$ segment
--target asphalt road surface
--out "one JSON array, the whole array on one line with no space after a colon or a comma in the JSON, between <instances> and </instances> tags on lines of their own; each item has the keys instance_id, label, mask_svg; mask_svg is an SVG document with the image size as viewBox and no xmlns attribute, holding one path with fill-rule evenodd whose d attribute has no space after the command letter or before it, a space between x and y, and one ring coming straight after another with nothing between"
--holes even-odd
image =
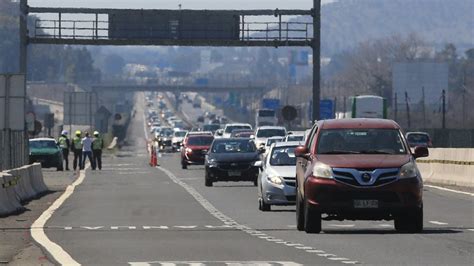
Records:
<instances>
[{"instance_id":1,"label":"asphalt road surface","mask_svg":"<svg viewBox=\"0 0 474 266\"><path fill-rule=\"evenodd\" d=\"M399 234L394 231L393 222L382 221L366 222L323 222L323 234L311 235L296 230L294 207L272 207L273 212L263 213L258 210L256 187L249 182L231 183L216 183L214 187L204 187L204 167L192 166L187 170L181 170L179 162L179 154L165 154L159 159L160 167L152 169L148 164L149 157L146 152L142 111L139 107L129 133L133 136L130 145L121 150L116 158L106 158L102 172L87 170L85 180L46 224L45 231L50 240L62 247L73 259L82 264L137 265L334 265L356 264L379 265L472 265L474 261L474 204L472 196L427 188L424 195L425 211L425 231L420 234ZM193 111L189 116L197 116L203 110ZM190 107L185 105L183 109L186 113Z\"/></svg>"}]
</instances>

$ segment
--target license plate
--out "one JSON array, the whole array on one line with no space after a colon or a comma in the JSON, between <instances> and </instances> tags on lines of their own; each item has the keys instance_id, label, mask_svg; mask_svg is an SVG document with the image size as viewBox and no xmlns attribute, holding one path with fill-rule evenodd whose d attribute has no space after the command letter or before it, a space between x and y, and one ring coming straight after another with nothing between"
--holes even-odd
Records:
<instances>
[{"instance_id":1,"label":"license plate","mask_svg":"<svg viewBox=\"0 0 474 266\"><path fill-rule=\"evenodd\" d=\"M378 205L378 200L354 200L354 208L378 208L379 204Z\"/></svg>"},{"instance_id":2,"label":"license plate","mask_svg":"<svg viewBox=\"0 0 474 266\"><path fill-rule=\"evenodd\" d=\"M233 177L237 176L240 176L241 174L241 172L237 171L229 171L228 174L230 176L235 176Z\"/></svg>"}]
</instances>

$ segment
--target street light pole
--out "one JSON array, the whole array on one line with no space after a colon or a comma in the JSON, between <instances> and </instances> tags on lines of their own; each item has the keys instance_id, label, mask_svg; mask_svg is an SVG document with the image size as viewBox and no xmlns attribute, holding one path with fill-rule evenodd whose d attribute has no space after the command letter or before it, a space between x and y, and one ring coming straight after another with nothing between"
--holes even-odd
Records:
<instances>
[{"instance_id":1,"label":"street light pole","mask_svg":"<svg viewBox=\"0 0 474 266\"><path fill-rule=\"evenodd\" d=\"M313 0L313 15L313 41L312 45L313 55L313 72L312 109L312 121L319 120L320 116L320 97L321 93L320 84L320 55L321 33L321 0Z\"/></svg>"}]
</instances>

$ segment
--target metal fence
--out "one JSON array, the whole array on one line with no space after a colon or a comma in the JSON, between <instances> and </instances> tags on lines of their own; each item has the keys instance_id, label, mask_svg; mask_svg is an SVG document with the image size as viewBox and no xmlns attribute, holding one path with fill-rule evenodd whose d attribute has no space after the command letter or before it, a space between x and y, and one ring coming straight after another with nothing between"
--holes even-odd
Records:
<instances>
[{"instance_id":1,"label":"metal fence","mask_svg":"<svg viewBox=\"0 0 474 266\"><path fill-rule=\"evenodd\" d=\"M0 171L20 167L29 163L29 156L28 137L26 131L16 131L5 129L0 131Z\"/></svg>"}]
</instances>

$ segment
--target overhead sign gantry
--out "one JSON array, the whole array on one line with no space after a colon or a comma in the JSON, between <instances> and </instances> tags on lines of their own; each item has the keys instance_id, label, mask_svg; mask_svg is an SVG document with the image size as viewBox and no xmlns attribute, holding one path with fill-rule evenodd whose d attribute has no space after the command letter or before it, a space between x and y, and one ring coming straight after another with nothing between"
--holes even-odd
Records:
<instances>
[{"instance_id":1,"label":"overhead sign gantry","mask_svg":"<svg viewBox=\"0 0 474 266\"><path fill-rule=\"evenodd\" d=\"M22 71L26 73L26 45L31 44L101 45L133 45L142 46L146 45L165 46L211 46L234 47L238 46L269 47L297 46L302 47L311 47L313 51L313 119L319 119L320 85L320 31L320 0L313 0L314 8L310 10L195 10L159 10L125 9L67 8L41 7L29 7L26 0L21 0L22 21L29 15L35 15L34 28L27 30L25 21L20 22L20 27L23 46L21 60ZM293 22L288 19L294 16L312 16L311 22ZM48 14L46 19L42 14Z\"/></svg>"}]
</instances>

